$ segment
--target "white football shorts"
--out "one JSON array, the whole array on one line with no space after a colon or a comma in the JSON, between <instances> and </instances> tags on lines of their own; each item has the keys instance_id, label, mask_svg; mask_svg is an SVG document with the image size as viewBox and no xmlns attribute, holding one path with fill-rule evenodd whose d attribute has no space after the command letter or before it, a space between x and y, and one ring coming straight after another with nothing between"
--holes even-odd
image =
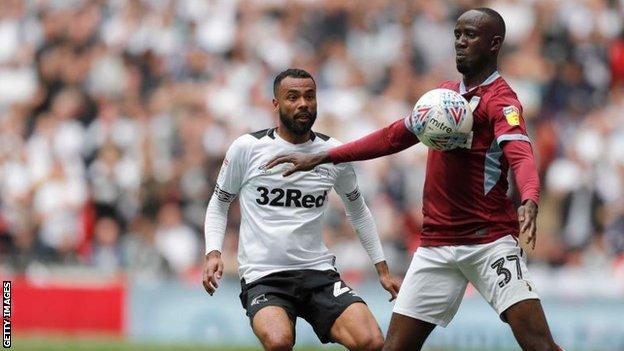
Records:
<instances>
[{"instance_id":1,"label":"white football shorts","mask_svg":"<svg viewBox=\"0 0 624 351\"><path fill-rule=\"evenodd\" d=\"M485 244L431 247L420 247L415 253L398 295L393 312L441 326L446 327L458 310L466 289L467 283L470 282L500 316L508 308L518 302L529 299L539 299L534 286L530 279L526 264L526 257L514 236L508 235L493 242Z\"/></svg>"}]
</instances>

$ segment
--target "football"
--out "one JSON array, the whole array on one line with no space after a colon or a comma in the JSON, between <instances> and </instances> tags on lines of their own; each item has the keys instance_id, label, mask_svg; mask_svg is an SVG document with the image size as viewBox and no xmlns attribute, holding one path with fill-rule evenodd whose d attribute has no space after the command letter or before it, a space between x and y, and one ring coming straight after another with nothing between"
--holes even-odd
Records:
<instances>
[{"instance_id":1,"label":"football","mask_svg":"<svg viewBox=\"0 0 624 351\"><path fill-rule=\"evenodd\" d=\"M410 116L407 121L406 125L418 138L423 144L435 150L444 151L452 150L458 148L470 148L472 141L472 132L473 118L472 111L467 101L457 92L447 89L433 89L422 95L415 105Z\"/></svg>"}]
</instances>

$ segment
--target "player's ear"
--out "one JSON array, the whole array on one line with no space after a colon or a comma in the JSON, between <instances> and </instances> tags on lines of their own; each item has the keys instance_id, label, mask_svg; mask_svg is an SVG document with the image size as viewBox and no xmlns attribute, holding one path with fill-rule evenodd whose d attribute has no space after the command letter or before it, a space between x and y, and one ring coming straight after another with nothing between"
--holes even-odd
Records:
<instances>
[{"instance_id":1,"label":"player's ear","mask_svg":"<svg viewBox=\"0 0 624 351\"><path fill-rule=\"evenodd\" d=\"M502 46L503 40L504 39L500 36L496 35L492 37L491 46L491 50L495 52L499 52Z\"/></svg>"},{"instance_id":2,"label":"player's ear","mask_svg":"<svg viewBox=\"0 0 624 351\"><path fill-rule=\"evenodd\" d=\"M279 107L279 103L277 99L275 98L273 98L272 101L272 103L274 107L274 111L278 111Z\"/></svg>"}]
</instances>

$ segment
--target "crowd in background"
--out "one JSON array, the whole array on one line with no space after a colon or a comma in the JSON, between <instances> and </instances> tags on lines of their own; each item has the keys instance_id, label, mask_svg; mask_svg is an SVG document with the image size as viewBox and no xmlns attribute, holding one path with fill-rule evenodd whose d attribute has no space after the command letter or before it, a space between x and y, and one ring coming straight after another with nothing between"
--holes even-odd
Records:
<instances>
[{"instance_id":1,"label":"crowd in background","mask_svg":"<svg viewBox=\"0 0 624 351\"><path fill-rule=\"evenodd\" d=\"M531 259L552 267L611 270L624 267L624 0L393 1L375 0L242 1L226 0L81 1L5 0L0 10L0 266L22 273L39 265L88 266L113 274L122 272L147 279L197 274L203 259L203 225L205 208L213 190L215 178L229 144L239 135L274 126L277 118L271 103L273 77L290 66L311 71L318 85L319 116L314 129L344 141L353 140L408 114L418 97L445 79L460 79L454 65L453 26L460 13L474 6L491 6L502 14L508 26L500 61L500 72L520 96L542 179L539 238ZM406 270L411 252L418 246L426 149L420 145L393 156L356 164L361 189L372 211L391 267L399 272ZM338 268L355 277L371 270L371 266L334 196L325 217L325 242L338 257ZM228 273L235 274L239 212L236 203L231 207L223 255Z\"/></svg>"}]
</instances>

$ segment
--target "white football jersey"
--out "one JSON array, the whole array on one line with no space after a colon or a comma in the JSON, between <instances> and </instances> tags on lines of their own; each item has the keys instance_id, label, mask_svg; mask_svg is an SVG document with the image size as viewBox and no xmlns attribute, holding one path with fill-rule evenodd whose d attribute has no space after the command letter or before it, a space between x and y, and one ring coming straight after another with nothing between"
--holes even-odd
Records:
<instances>
[{"instance_id":1,"label":"white football jersey","mask_svg":"<svg viewBox=\"0 0 624 351\"><path fill-rule=\"evenodd\" d=\"M241 211L241 219L238 250L239 274L248 283L269 274L279 271L298 269L310 269L321 270L334 269L334 256L329 252L322 239L321 219L327 206L328 194L333 187L344 201L361 201L355 173L350 164L323 164L308 172L298 172L286 178L282 174L291 164L282 164L268 170L263 166L275 156L292 152L315 153L340 145L339 141L319 133L313 133L310 140L301 144L293 144L281 139L273 128L241 136L233 142L227 153L218 177L214 195L222 202L231 202L238 194ZM383 253L379 250L381 257L374 257L374 261L383 261Z\"/></svg>"}]
</instances>

